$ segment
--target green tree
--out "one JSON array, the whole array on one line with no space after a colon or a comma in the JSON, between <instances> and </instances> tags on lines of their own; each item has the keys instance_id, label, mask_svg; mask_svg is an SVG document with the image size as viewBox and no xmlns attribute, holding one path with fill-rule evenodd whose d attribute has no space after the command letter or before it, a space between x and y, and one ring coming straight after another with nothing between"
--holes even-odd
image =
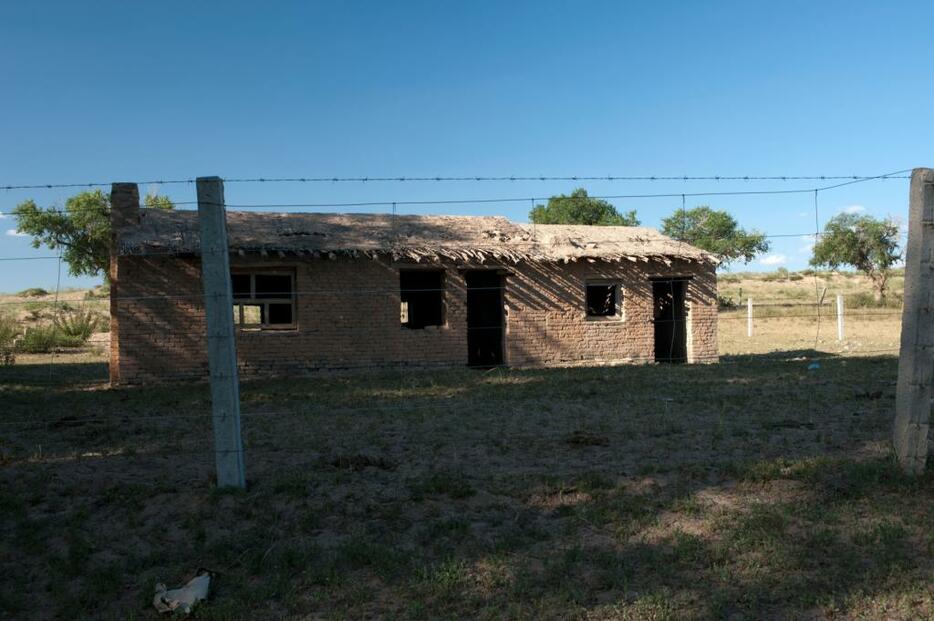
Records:
<instances>
[{"instance_id":1,"label":"green tree","mask_svg":"<svg viewBox=\"0 0 934 621\"><path fill-rule=\"evenodd\" d=\"M147 193L144 199L144 205L146 208L165 209L174 209L174 204L167 196L151 193Z\"/></svg>"},{"instance_id":2,"label":"green tree","mask_svg":"<svg viewBox=\"0 0 934 621\"><path fill-rule=\"evenodd\" d=\"M819 241L815 244L810 264L815 267L824 266L836 269L843 265L849 265L866 274L873 284L875 301L881 302L885 296L890 269L901 256L898 248L899 228L898 223L891 219L877 219L867 215L850 214L842 213L832 218L827 224Z\"/></svg>"},{"instance_id":3,"label":"green tree","mask_svg":"<svg viewBox=\"0 0 934 621\"><path fill-rule=\"evenodd\" d=\"M672 215L662 220L662 231L665 235L685 242L707 251L716 256L722 265L726 266L738 259L748 264L757 254L768 252L770 245L764 234L755 230L747 231L739 226L736 220L726 212L712 209L705 204L689 210L679 209Z\"/></svg>"},{"instance_id":4,"label":"green tree","mask_svg":"<svg viewBox=\"0 0 934 621\"><path fill-rule=\"evenodd\" d=\"M94 276L102 275L106 278L108 274L111 234L109 197L100 190L81 192L68 199L63 210L56 207L41 208L31 199L20 203L14 210L18 231L32 236L32 247L39 248L42 244L53 250L61 249L63 260L69 265L69 273L75 276L83 275ZM171 209L175 206L167 197L149 194L145 198L145 205L152 208Z\"/></svg>"},{"instance_id":5,"label":"green tree","mask_svg":"<svg viewBox=\"0 0 934 621\"><path fill-rule=\"evenodd\" d=\"M547 205L535 205L529 214L530 221L537 224L572 224L595 225L639 226L635 210L620 214L612 204L604 200L589 197L585 189L580 188L573 191L570 196L562 195L552 196L548 201Z\"/></svg>"}]
</instances>

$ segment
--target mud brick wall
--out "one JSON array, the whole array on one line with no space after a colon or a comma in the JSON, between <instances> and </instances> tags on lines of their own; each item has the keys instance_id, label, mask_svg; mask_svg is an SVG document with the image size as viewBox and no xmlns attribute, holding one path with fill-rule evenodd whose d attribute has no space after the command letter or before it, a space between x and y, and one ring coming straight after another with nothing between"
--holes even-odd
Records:
<instances>
[{"instance_id":1,"label":"mud brick wall","mask_svg":"<svg viewBox=\"0 0 934 621\"><path fill-rule=\"evenodd\" d=\"M674 262L670 265L660 262L594 262L580 261L572 263L521 264L511 268L515 275L508 278L505 293L507 309L506 363L517 366L540 366L595 363L651 362L655 360L652 278L690 278L686 293L688 362L715 362L718 351L716 277L713 267L687 262ZM585 283L592 280L620 283L622 290L622 309L619 317L604 318L587 317L585 307Z\"/></svg>"},{"instance_id":2,"label":"mud brick wall","mask_svg":"<svg viewBox=\"0 0 934 621\"><path fill-rule=\"evenodd\" d=\"M464 366L467 362L467 321L464 267L487 269L490 265L406 265L385 260L342 258L269 258L232 256L232 269L289 270L295 274L295 329L238 331L237 350L242 376L295 375L319 369L410 366ZM688 362L714 362L717 354L716 278L714 268L690 262L571 262L504 264L505 364L515 366L540 366L654 361L651 277L687 277ZM206 379L208 370L199 262L196 258L117 256L113 263L111 379L116 383ZM399 267L445 269L445 325L414 330L400 324ZM622 312L615 318L587 318L585 308L585 282L594 279L618 282L622 287Z\"/></svg>"}]
</instances>

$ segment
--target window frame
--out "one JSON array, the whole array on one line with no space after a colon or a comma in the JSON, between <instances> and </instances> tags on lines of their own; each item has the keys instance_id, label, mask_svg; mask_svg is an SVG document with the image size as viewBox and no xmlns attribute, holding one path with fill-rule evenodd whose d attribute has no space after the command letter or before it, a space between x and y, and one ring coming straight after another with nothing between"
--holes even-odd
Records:
<instances>
[{"instance_id":1,"label":"window frame","mask_svg":"<svg viewBox=\"0 0 934 621\"><path fill-rule=\"evenodd\" d=\"M234 328L239 332L292 331L298 329L296 295L296 270L287 268L262 268L254 269L244 267L231 269L231 280L236 276L250 276L250 287L249 298L239 298L232 292L232 305L236 312L234 319ZM271 298L267 297L256 298L256 276L288 276L290 280L290 295L286 297ZM274 304L289 304L291 308L291 323L274 324L267 322L270 315L270 307ZM245 317L244 307L256 307L262 307L261 316L267 318L266 322L243 324Z\"/></svg>"},{"instance_id":2,"label":"window frame","mask_svg":"<svg viewBox=\"0 0 934 621\"><path fill-rule=\"evenodd\" d=\"M400 322L401 329L408 330L442 329L447 326L448 313L447 302L447 272L445 269L436 267L401 267L397 269L399 280ZM410 326L408 322L402 321L404 307L406 318L410 317L409 302L403 299L406 292L413 292L418 293L419 289L403 289L402 284L403 273L430 273L438 274L440 282L440 287L438 292L440 295L440 323L436 324L428 324L417 327Z\"/></svg>"},{"instance_id":3,"label":"window frame","mask_svg":"<svg viewBox=\"0 0 934 621\"><path fill-rule=\"evenodd\" d=\"M602 322L619 322L624 321L625 315L623 305L625 295L623 285L619 280L607 279L586 279L584 283L584 316L587 321ZM591 286L610 287L614 287L614 300L615 312L610 315L594 315L590 314L590 308L588 304L588 290Z\"/></svg>"}]
</instances>

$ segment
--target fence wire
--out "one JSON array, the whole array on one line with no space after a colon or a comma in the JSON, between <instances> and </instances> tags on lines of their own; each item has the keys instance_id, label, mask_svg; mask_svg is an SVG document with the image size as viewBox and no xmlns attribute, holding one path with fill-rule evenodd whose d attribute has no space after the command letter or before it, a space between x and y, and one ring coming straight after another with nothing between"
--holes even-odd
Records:
<instances>
[{"instance_id":1,"label":"fence wire","mask_svg":"<svg viewBox=\"0 0 934 621\"><path fill-rule=\"evenodd\" d=\"M213 449L207 428L212 419L206 385L179 389L202 393L202 398L188 405L199 411L185 412L88 414L83 406L74 412L41 410L43 399L50 399L53 393L22 395L31 388L57 389L74 394L104 388L105 378L76 378L58 369L65 354L51 351L47 375L38 372L33 380L10 369L0 369L0 398L20 411L24 400L35 400L38 411L30 417L0 416L0 465L105 458L164 459L179 456L199 456L208 461L228 451ZM264 426L275 424L299 425L296 435L327 435L327 430L302 428L302 424L314 421L346 426L404 414L462 410L469 426L469 406L461 403L458 396L428 400L404 396L388 403L370 399L364 406L352 394L309 406L286 393L280 400L295 407L261 407L248 400L259 382L276 384L287 380L255 380L244 374L241 390L247 405L241 413L245 426L244 451L249 455L275 454L317 456L326 452L320 443L297 442L291 437L284 443L263 435ZM758 196L788 194L814 194L815 232L772 234L766 238L796 237L818 240L821 236L818 197L821 192L865 181L908 178L898 171L876 176L676 177L625 177L603 176L536 177L462 177L248 178L226 179L230 183L437 181L543 181L547 180L672 181L785 181L803 180L840 181L819 187L759 190L619 194L590 197L608 200L722 196ZM690 357L694 363L718 362L717 366L741 373L747 368L781 366L778 372L787 373L790 394L801 381L812 387L822 381L817 370L822 362L839 361L842 365L860 358L891 357L899 347L856 349L847 356L818 351L823 306L818 273L814 273L815 302L766 299L755 308L793 310L755 320L786 319L815 320L814 348L809 352L776 352L768 354L707 354ZM500 424L480 434L488 443L502 437L518 443L562 442L582 429L585 415L556 417L552 427L531 428L521 420L526 407L514 399L485 399L484 406L505 413ZM529 196L469 199L368 201L362 202L230 203L226 207L246 210L357 207L404 207L522 203L534 204L549 198ZM60 274L62 255L58 255L0 257L0 262L58 260L59 278L51 304L54 313L67 312L67 307L91 308L113 303L168 304L191 302L192 307L202 305L202 292L149 295L116 295L107 299L62 300ZM98 441L96 427L114 426L124 431L139 426L150 432L181 428L191 433L193 424L200 437L158 443L144 436L141 445L117 449L103 445L76 447L78 439L67 434L89 433L85 440ZM290 292L294 302L321 297L380 295L399 297L399 287L307 288ZM670 422L672 407L685 407L679 398L664 396L631 400L619 394L614 405L616 409L658 407L658 418ZM431 377L431 370L389 369L375 365L341 366L342 371L398 374L400 388L413 377ZM690 380L670 366L656 374L660 386L670 388ZM412 427L409 443L425 448L431 445L424 417ZM847 311L847 319L866 320L901 315L899 310ZM562 398L562 407L587 413L598 398ZM66 184L12 185L0 186L6 190L98 186L107 184ZM748 320L743 309L724 309L714 315L716 322ZM172 331L174 337L207 338L201 326ZM891 380L880 379L862 384L859 389L880 392L891 387ZM685 319L625 319L622 324L684 323ZM626 360L637 365L654 362L654 356L633 356ZM151 184L192 184L194 179L141 182ZM143 252L138 257L178 256L171 252ZM0 306L22 306L30 301L2 301ZM455 460L468 449L465 442L455 448ZM508 286L469 288L473 290L510 290ZM119 388L129 396L147 388ZM445 288L424 288L412 292L445 292ZM196 201L176 201L174 205L196 205ZM814 312L798 312L796 307L814 308ZM509 325L490 328L509 331Z\"/></svg>"}]
</instances>

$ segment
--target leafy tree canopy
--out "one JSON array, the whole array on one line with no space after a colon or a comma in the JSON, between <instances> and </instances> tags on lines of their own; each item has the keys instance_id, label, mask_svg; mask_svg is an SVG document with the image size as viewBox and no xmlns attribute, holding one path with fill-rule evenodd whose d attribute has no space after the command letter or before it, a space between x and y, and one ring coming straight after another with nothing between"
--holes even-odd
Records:
<instances>
[{"instance_id":1,"label":"leafy tree canopy","mask_svg":"<svg viewBox=\"0 0 934 621\"><path fill-rule=\"evenodd\" d=\"M174 209L174 204L167 196L151 193L147 193L144 198L144 205L146 208L167 209Z\"/></svg>"},{"instance_id":2,"label":"leafy tree canopy","mask_svg":"<svg viewBox=\"0 0 934 621\"><path fill-rule=\"evenodd\" d=\"M81 192L68 199L63 210L56 207L41 208L31 199L20 203L14 210L18 231L32 236L32 247L39 248L42 244L53 250L61 249L63 260L69 265L69 273L75 276L83 275L94 276L102 275L106 278L108 273L111 237L110 212L110 198L100 190ZM167 197L150 194L144 200L145 207L171 209L175 206Z\"/></svg>"},{"instance_id":3,"label":"leafy tree canopy","mask_svg":"<svg viewBox=\"0 0 934 621\"><path fill-rule=\"evenodd\" d=\"M815 245L810 263L813 266L825 266L836 269L843 265L849 265L866 274L873 283L875 299L879 301L884 298L891 267L900 259L901 254L898 247L899 229L897 222L891 219L877 219L872 216L842 213L834 217L828 222L820 239Z\"/></svg>"},{"instance_id":4,"label":"leafy tree canopy","mask_svg":"<svg viewBox=\"0 0 934 621\"><path fill-rule=\"evenodd\" d=\"M572 224L597 225L638 226L640 223L634 210L622 214L610 203L604 200L589 197L585 189L580 188L573 191L570 196L562 195L554 196L549 199L547 205L535 205L529 214L530 221L537 224Z\"/></svg>"},{"instance_id":5,"label":"leafy tree canopy","mask_svg":"<svg viewBox=\"0 0 934 621\"><path fill-rule=\"evenodd\" d=\"M736 220L725 211L715 210L705 205L688 210L680 209L662 221L662 231L665 235L685 242L714 254L724 266L738 260L748 263L758 254L769 251L770 245L764 234L754 230L750 231L740 228Z\"/></svg>"}]
</instances>

